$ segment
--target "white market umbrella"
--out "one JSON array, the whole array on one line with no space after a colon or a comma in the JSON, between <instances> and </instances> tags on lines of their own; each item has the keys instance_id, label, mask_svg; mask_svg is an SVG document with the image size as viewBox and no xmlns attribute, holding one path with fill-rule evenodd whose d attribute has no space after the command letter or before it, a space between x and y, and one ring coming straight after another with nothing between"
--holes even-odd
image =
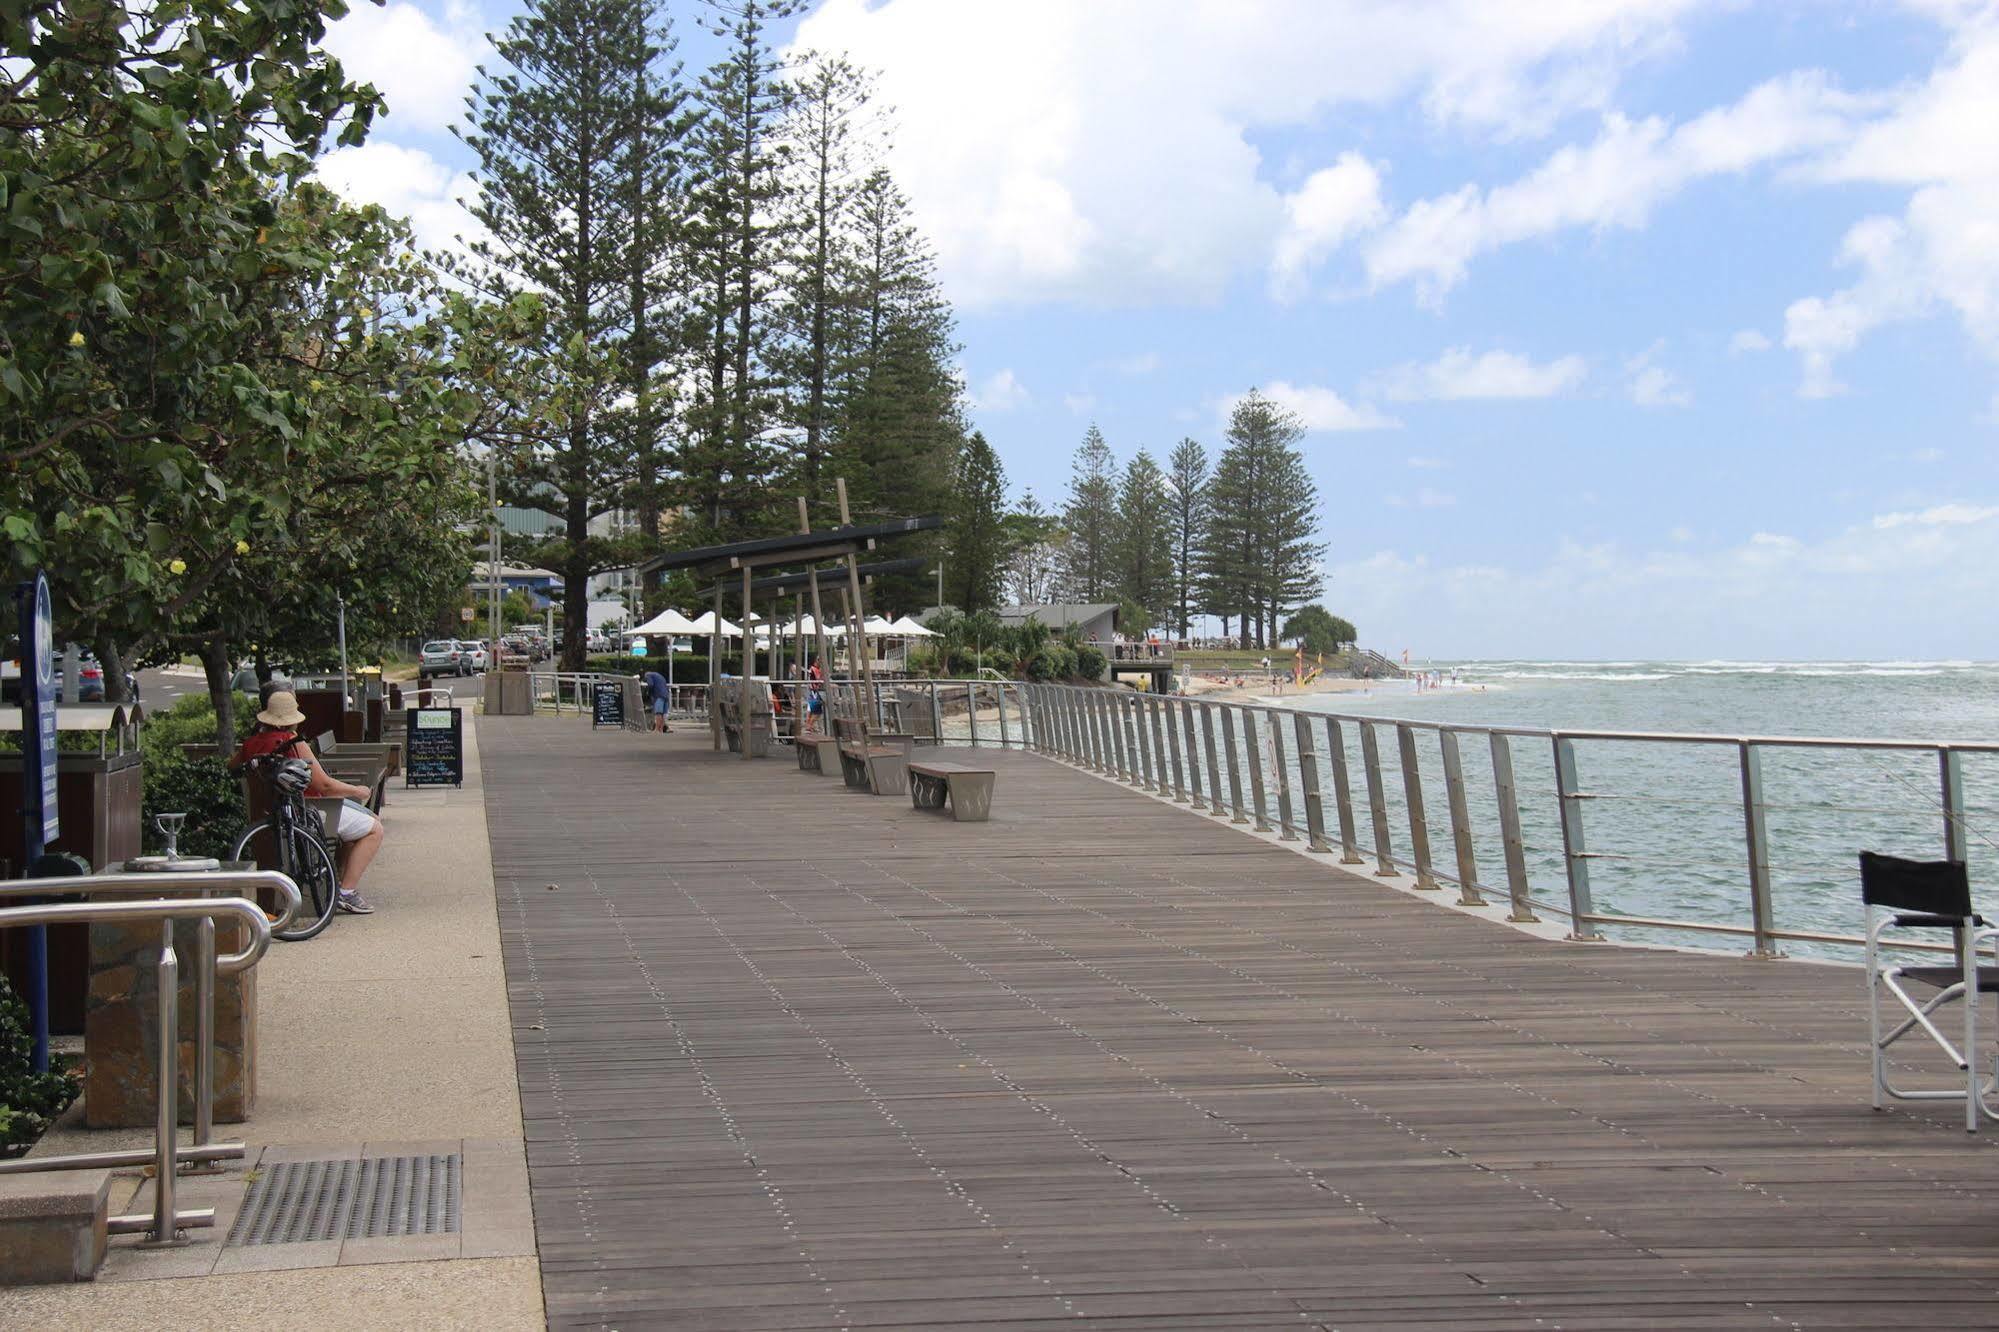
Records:
<instances>
[{"instance_id":1,"label":"white market umbrella","mask_svg":"<svg viewBox=\"0 0 1999 1332\"><path fill-rule=\"evenodd\" d=\"M668 609L630 632L641 635L666 634L674 637L707 633L705 629L676 610Z\"/></svg>"},{"instance_id":2,"label":"white market umbrella","mask_svg":"<svg viewBox=\"0 0 1999 1332\"><path fill-rule=\"evenodd\" d=\"M929 630L909 616L905 615L894 622L891 627L891 632L907 637L935 637L935 633Z\"/></svg>"}]
</instances>

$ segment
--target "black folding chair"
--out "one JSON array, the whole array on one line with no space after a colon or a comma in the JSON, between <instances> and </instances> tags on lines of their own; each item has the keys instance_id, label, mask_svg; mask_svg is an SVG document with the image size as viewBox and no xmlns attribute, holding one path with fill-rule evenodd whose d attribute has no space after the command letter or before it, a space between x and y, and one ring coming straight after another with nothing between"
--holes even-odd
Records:
<instances>
[{"instance_id":1,"label":"black folding chair","mask_svg":"<svg viewBox=\"0 0 1999 1332\"><path fill-rule=\"evenodd\" d=\"M1982 1084L1977 1063L1977 994L1999 993L1999 965L1979 965L1979 951L1999 936L1972 908L1966 865L1958 861L1915 861L1865 852L1860 855L1862 890L1868 918L1865 960L1868 986L1874 1108L1882 1109L1884 1095L1906 1100L1964 1100L1966 1131L1976 1133L1981 1114L1999 1122L1999 1113L1986 1098L1999 1091L1999 1062ZM1887 1050L1897 1041L1918 1028L1926 1033L1966 1077L1963 1090L1903 1090L1894 1086L1887 1077ZM1946 965L1920 966L1888 965L1883 953L1885 931L1950 931L1955 961ZM1963 1000L1963 1044L1956 1047L1931 1018L1946 1003ZM1885 988L1907 1015L1884 1035L1880 993ZM1936 992L1924 1002L1912 995L1907 985L1921 985Z\"/></svg>"}]
</instances>

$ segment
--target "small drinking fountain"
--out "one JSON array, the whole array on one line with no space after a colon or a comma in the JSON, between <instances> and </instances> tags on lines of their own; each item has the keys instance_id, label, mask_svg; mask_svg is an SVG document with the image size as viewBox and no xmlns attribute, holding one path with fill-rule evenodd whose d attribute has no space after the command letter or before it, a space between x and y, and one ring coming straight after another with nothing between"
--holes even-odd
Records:
<instances>
[{"instance_id":1,"label":"small drinking fountain","mask_svg":"<svg viewBox=\"0 0 1999 1332\"><path fill-rule=\"evenodd\" d=\"M164 842L164 853L155 855L143 855L126 862L130 870L188 872L220 869L220 861L212 857L182 857L178 850L178 835L187 813L157 813L153 820Z\"/></svg>"}]
</instances>

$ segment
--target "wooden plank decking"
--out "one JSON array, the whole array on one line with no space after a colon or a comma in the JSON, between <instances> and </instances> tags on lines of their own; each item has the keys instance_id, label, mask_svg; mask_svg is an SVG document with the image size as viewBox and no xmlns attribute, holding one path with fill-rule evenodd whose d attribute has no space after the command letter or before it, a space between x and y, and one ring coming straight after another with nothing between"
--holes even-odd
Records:
<instances>
[{"instance_id":1,"label":"wooden plank decking","mask_svg":"<svg viewBox=\"0 0 1999 1332\"><path fill-rule=\"evenodd\" d=\"M536 718L490 718L479 727L544 1285L552 1325L719 1329L957 1326L995 1329L1861 1327L1999 1324L1999 1133L1968 1138L1947 1111L1869 1110L1860 979L1852 969L1553 943L1440 909L1044 758L980 751L1000 773L991 823L958 825L777 762L709 754L706 733L659 738Z\"/></svg>"}]
</instances>

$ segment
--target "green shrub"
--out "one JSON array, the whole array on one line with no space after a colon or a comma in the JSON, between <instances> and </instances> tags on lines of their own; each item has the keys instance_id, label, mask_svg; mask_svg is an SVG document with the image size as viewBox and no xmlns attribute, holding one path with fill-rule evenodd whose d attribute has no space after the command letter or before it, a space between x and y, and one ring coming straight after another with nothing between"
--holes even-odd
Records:
<instances>
[{"instance_id":1,"label":"green shrub","mask_svg":"<svg viewBox=\"0 0 1999 1332\"><path fill-rule=\"evenodd\" d=\"M1076 660L1075 675L1094 680L1102 678L1107 662L1103 653L1096 647L1086 643L1075 648Z\"/></svg>"},{"instance_id":2,"label":"green shrub","mask_svg":"<svg viewBox=\"0 0 1999 1332\"><path fill-rule=\"evenodd\" d=\"M641 677L648 671L658 670L663 676L667 674L666 658L662 656L635 657L625 654L592 655L586 659L586 669L593 672ZM709 660L706 655L679 654L673 657L672 679L675 684L701 684L708 679ZM721 668L725 674L736 674L740 667L740 653L724 655Z\"/></svg>"},{"instance_id":3,"label":"green shrub","mask_svg":"<svg viewBox=\"0 0 1999 1332\"><path fill-rule=\"evenodd\" d=\"M39 1074L32 1069L32 1043L25 1004L14 993L4 976L0 976L0 1157L19 1156L38 1139L52 1121L66 1109L79 1092L71 1070L71 1062L65 1055L52 1057L50 1070Z\"/></svg>"},{"instance_id":4,"label":"green shrub","mask_svg":"<svg viewBox=\"0 0 1999 1332\"><path fill-rule=\"evenodd\" d=\"M164 849L153 820L156 813L186 812L178 847L183 855L224 857L247 818L238 777L227 770L223 756L186 758L180 749L183 744L214 744L217 734L215 712L206 693L183 696L171 710L150 716L141 729L140 749L144 759L142 813L144 842L150 852ZM254 724L255 700L238 693L234 706L239 731Z\"/></svg>"}]
</instances>

